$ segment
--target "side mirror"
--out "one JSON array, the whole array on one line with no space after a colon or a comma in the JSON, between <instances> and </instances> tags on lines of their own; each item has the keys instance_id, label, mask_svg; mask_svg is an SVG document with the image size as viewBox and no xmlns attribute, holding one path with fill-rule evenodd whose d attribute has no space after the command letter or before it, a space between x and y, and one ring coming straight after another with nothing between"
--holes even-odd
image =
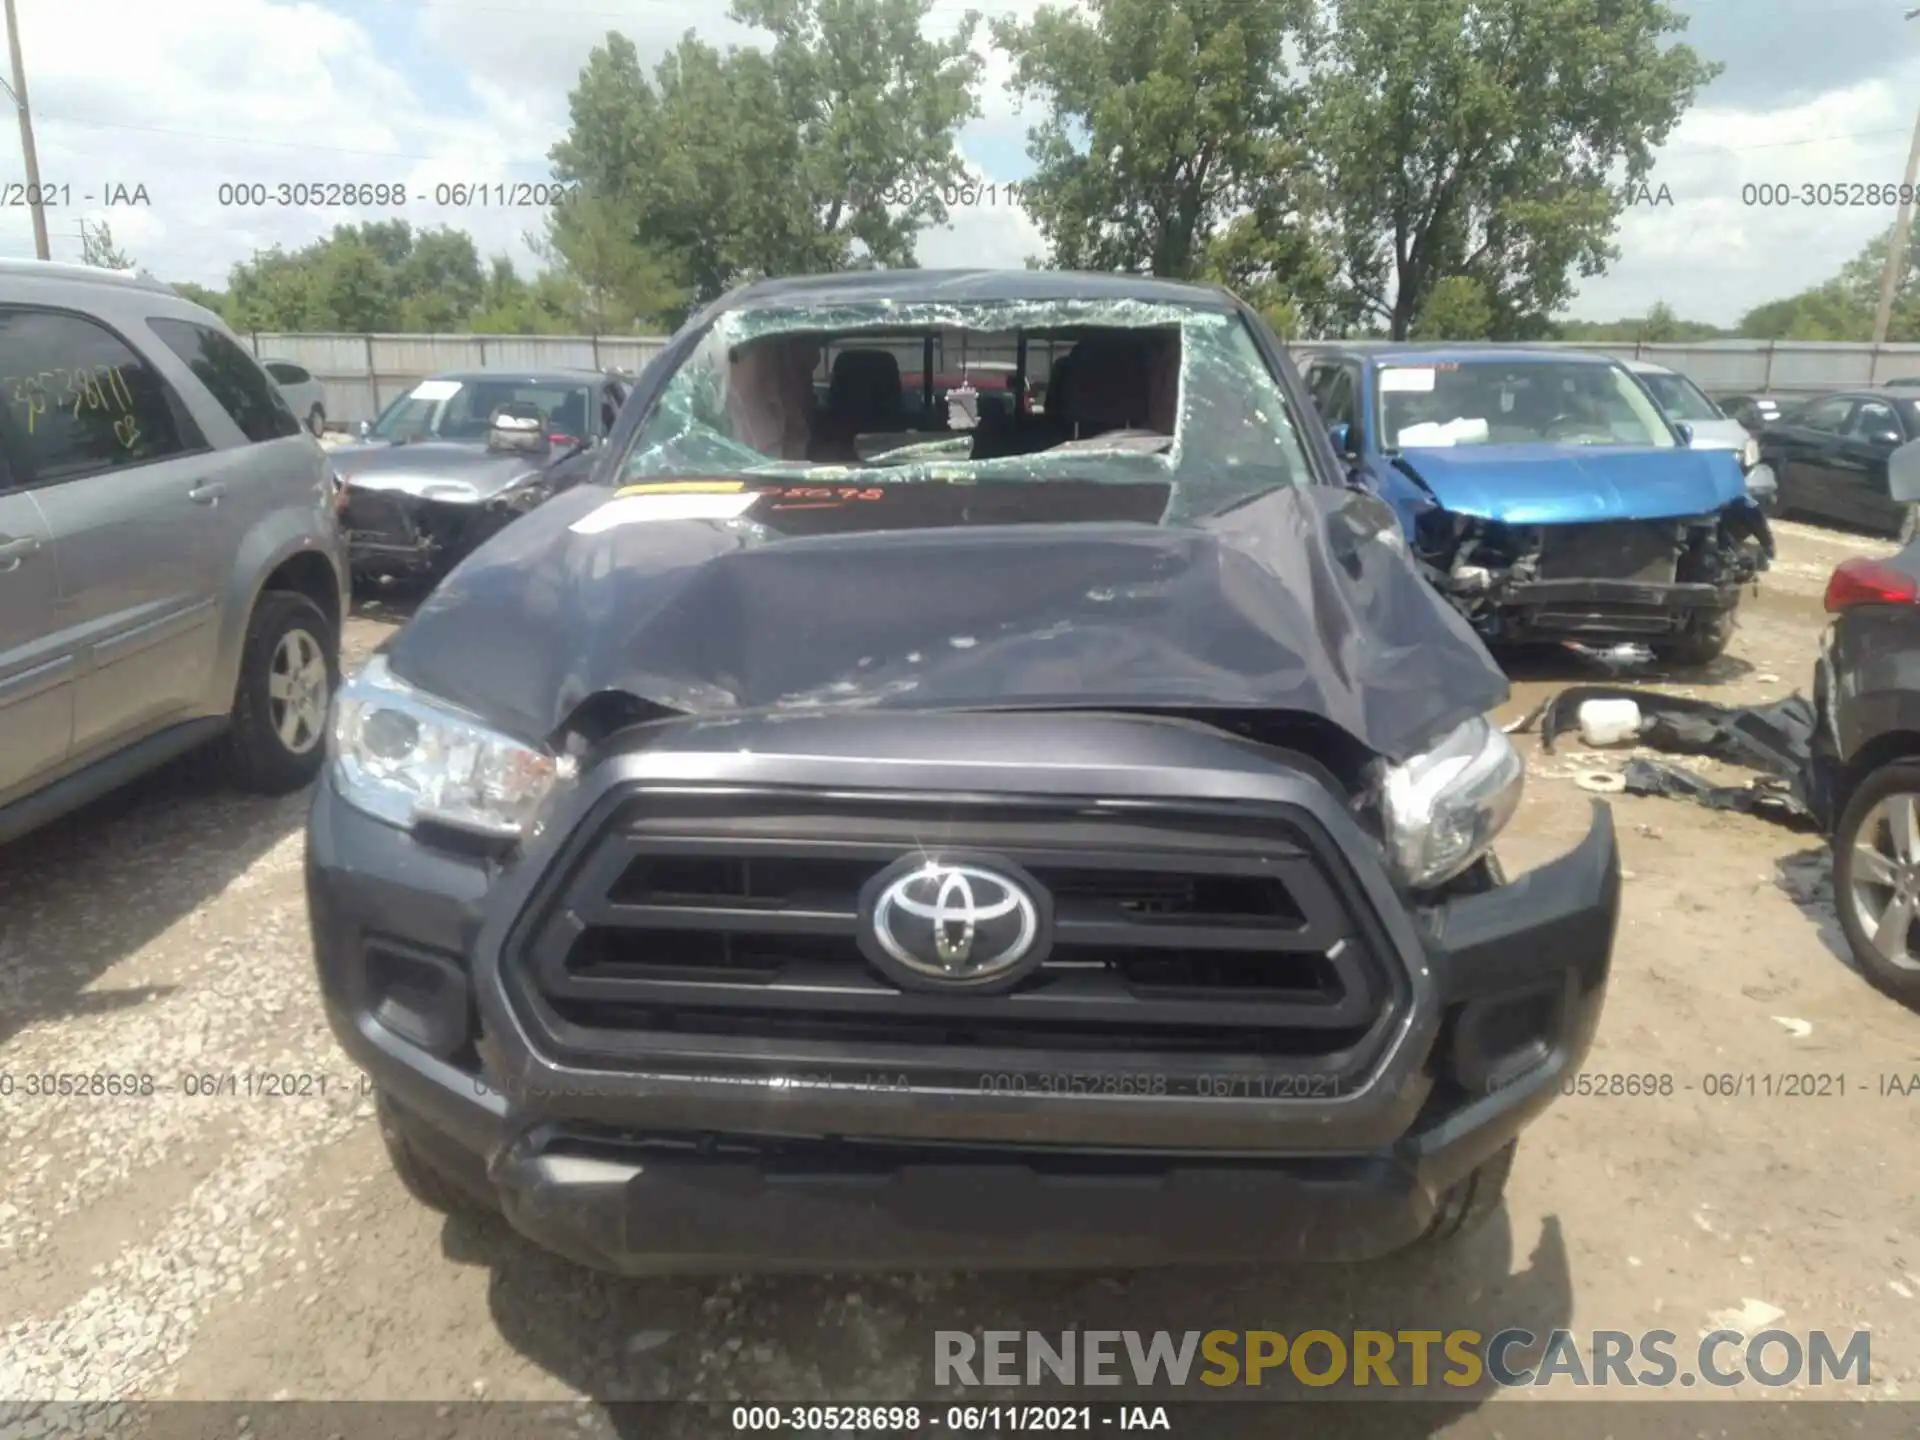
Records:
<instances>
[{"instance_id":1,"label":"side mirror","mask_svg":"<svg viewBox=\"0 0 1920 1440\"><path fill-rule=\"evenodd\" d=\"M513 401L496 409L490 417L487 446L492 451L545 455L551 448L550 430L545 414L532 402Z\"/></svg>"},{"instance_id":2,"label":"side mirror","mask_svg":"<svg viewBox=\"0 0 1920 1440\"><path fill-rule=\"evenodd\" d=\"M357 437L362 440L371 439L372 425L370 421L364 419L359 421L356 430Z\"/></svg>"},{"instance_id":3,"label":"side mirror","mask_svg":"<svg viewBox=\"0 0 1920 1440\"><path fill-rule=\"evenodd\" d=\"M1675 422L1674 428L1683 446L1691 447L1694 442L1695 433L1692 424L1685 422Z\"/></svg>"},{"instance_id":4,"label":"side mirror","mask_svg":"<svg viewBox=\"0 0 1920 1440\"><path fill-rule=\"evenodd\" d=\"M1352 454L1351 443L1351 427L1345 423L1334 423L1328 427L1329 436L1337 453L1344 457Z\"/></svg>"},{"instance_id":5,"label":"side mirror","mask_svg":"<svg viewBox=\"0 0 1920 1440\"><path fill-rule=\"evenodd\" d=\"M1869 437L1869 443L1878 448L1889 449L1898 449L1904 442L1903 437L1892 430L1888 429L1875 432Z\"/></svg>"}]
</instances>

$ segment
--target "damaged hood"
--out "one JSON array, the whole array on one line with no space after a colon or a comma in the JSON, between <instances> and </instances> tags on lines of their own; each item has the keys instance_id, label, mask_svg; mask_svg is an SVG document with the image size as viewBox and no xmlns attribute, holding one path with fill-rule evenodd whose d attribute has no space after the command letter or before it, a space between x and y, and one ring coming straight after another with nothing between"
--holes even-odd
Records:
<instances>
[{"instance_id":1,"label":"damaged hood","mask_svg":"<svg viewBox=\"0 0 1920 1440\"><path fill-rule=\"evenodd\" d=\"M494 452L481 443L427 441L396 445L390 444L341 447L331 452L330 459L338 475L354 488L402 493L420 498L453 503L484 501L504 492L517 482L546 468L546 462L536 455Z\"/></svg>"},{"instance_id":2,"label":"damaged hood","mask_svg":"<svg viewBox=\"0 0 1920 1440\"><path fill-rule=\"evenodd\" d=\"M1413 567L1391 512L1371 497L1331 487L1281 488L1192 524L1162 525L1167 485L1047 480L958 485L936 482L825 486L661 485L567 491L496 536L443 582L387 650L396 675L528 739L550 737L588 696L614 690L689 716L846 709L1093 708L1145 711L1273 710L1320 716L1392 760L1421 752L1453 726L1502 703L1509 686L1485 649Z\"/></svg>"},{"instance_id":3,"label":"damaged hood","mask_svg":"<svg viewBox=\"0 0 1920 1440\"><path fill-rule=\"evenodd\" d=\"M1728 450L1623 448L1539 445L1406 448L1394 462L1432 494L1442 508L1451 513L1517 524L1540 525L1616 520L1659 519L1712 513L1748 496L1738 456Z\"/></svg>"}]
</instances>

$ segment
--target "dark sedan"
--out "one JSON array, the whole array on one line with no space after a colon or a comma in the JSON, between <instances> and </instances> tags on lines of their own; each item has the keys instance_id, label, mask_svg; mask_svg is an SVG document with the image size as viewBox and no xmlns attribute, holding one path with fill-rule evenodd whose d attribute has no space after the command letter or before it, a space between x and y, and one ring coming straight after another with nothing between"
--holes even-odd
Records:
<instances>
[{"instance_id":1,"label":"dark sedan","mask_svg":"<svg viewBox=\"0 0 1920 1440\"><path fill-rule=\"evenodd\" d=\"M1816 398L1768 427L1761 436L1762 451L1777 476L1779 513L1834 522L1912 540L1920 507L1894 498L1890 488L1888 461L1895 451L1920 435L1920 392L1883 388L1844 392Z\"/></svg>"},{"instance_id":2,"label":"dark sedan","mask_svg":"<svg viewBox=\"0 0 1920 1440\"><path fill-rule=\"evenodd\" d=\"M345 509L355 574L438 577L516 516L588 477L626 397L626 384L615 374L561 369L529 372L490 370L442 374L425 379L390 404L375 422L360 425L360 443L332 451L335 467L345 486ZM526 416L534 423L535 435L497 434L492 423L503 411Z\"/></svg>"},{"instance_id":3,"label":"dark sedan","mask_svg":"<svg viewBox=\"0 0 1920 1440\"><path fill-rule=\"evenodd\" d=\"M1759 393L1718 394L1713 397L1721 412L1738 421L1750 432L1756 435L1788 414L1804 401L1806 397L1781 393L1763 392Z\"/></svg>"}]
</instances>

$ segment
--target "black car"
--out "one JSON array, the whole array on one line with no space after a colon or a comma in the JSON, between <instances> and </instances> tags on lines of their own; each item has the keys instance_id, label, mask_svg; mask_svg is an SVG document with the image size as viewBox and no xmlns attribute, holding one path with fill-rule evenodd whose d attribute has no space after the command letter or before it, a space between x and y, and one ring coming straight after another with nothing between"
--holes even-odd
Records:
<instances>
[{"instance_id":1,"label":"black car","mask_svg":"<svg viewBox=\"0 0 1920 1440\"><path fill-rule=\"evenodd\" d=\"M1784 393L1763 392L1755 393L1716 394L1713 399L1723 413L1739 422L1751 433L1757 435L1805 402L1806 396Z\"/></svg>"},{"instance_id":2,"label":"black car","mask_svg":"<svg viewBox=\"0 0 1920 1440\"><path fill-rule=\"evenodd\" d=\"M638 380L596 483L553 498L470 556L344 690L310 822L306 875L321 987L339 1043L371 1075L393 1164L424 1201L497 1206L527 1236L585 1264L623 1272L1359 1258L1453 1235L1497 1208L1519 1131L1561 1092L1596 1027L1619 913L1619 852L1604 804L1573 851L1509 886L1490 851L1521 795L1522 761L1488 714L1509 692L1490 655L1414 567L1390 510L1350 488L1281 345L1257 315L1221 289L1114 275L905 271L758 282L699 313ZM1025 358L1036 335L1062 350L1046 412L953 431L947 414L904 414L900 358L960 337ZM812 414L813 371L833 346L829 401Z\"/></svg>"},{"instance_id":3,"label":"black car","mask_svg":"<svg viewBox=\"0 0 1920 1440\"><path fill-rule=\"evenodd\" d=\"M1835 568L1824 601L1832 618L1824 634L1814 684L1817 715L1816 756L1830 767L1835 821L1832 840L1835 903L1849 945L1864 974L1880 989L1909 1005L1920 1006L1920 941L1916 941L1915 921L1920 918L1920 546L1911 543L1888 559L1856 557Z\"/></svg>"},{"instance_id":4,"label":"black car","mask_svg":"<svg viewBox=\"0 0 1920 1440\"><path fill-rule=\"evenodd\" d=\"M512 371L496 369L445 373L425 379L391 402L376 420L359 426L359 443L330 452L345 487L345 516L356 576L392 575L438 577L509 521L590 475L627 394L628 383L616 374L587 370ZM517 420L535 418L537 434L527 434ZM492 422L504 410L514 422L498 428Z\"/></svg>"},{"instance_id":5,"label":"black car","mask_svg":"<svg viewBox=\"0 0 1920 1440\"><path fill-rule=\"evenodd\" d=\"M1839 393L1815 398L1768 427L1761 435L1762 453L1776 474L1779 514L1836 521L1845 525L1911 539L1920 511L1910 502L1895 499L1890 488L1888 462L1894 452L1920 435L1920 393L1884 388Z\"/></svg>"}]
</instances>

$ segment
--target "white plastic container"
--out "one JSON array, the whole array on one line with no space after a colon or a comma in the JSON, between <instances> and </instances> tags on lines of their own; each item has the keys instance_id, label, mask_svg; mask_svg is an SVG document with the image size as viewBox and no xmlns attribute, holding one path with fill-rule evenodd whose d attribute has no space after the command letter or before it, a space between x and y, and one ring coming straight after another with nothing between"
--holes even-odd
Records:
<instances>
[{"instance_id":1,"label":"white plastic container","mask_svg":"<svg viewBox=\"0 0 1920 1440\"><path fill-rule=\"evenodd\" d=\"M1642 725L1641 710L1635 701L1624 699L1597 699L1582 702L1578 714L1580 732L1586 744L1596 747L1612 746L1637 739Z\"/></svg>"}]
</instances>

